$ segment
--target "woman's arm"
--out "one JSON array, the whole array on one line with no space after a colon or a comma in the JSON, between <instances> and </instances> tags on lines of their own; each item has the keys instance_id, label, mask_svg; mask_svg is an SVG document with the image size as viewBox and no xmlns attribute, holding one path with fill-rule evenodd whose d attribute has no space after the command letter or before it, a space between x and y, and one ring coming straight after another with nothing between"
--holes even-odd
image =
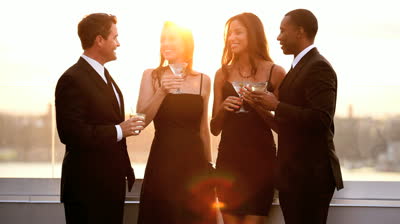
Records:
<instances>
[{"instance_id":1,"label":"woman's arm","mask_svg":"<svg viewBox=\"0 0 400 224\"><path fill-rule=\"evenodd\" d=\"M272 76L270 80L273 88L273 93L279 100L279 88L284 78L285 78L286 72L281 66L277 65L276 65L274 70L273 70L271 74ZM261 115L264 121L277 133L278 133L278 126L274 116L270 111L264 109L264 110L259 112L263 113Z\"/></svg>"},{"instance_id":2,"label":"woman's arm","mask_svg":"<svg viewBox=\"0 0 400 224\"><path fill-rule=\"evenodd\" d=\"M145 125L146 127L153 120L163 100L167 93L160 88L156 88L153 83L153 79L152 75L153 69L148 69L143 72L141 83L139 95L136 108L137 112L140 113L146 114Z\"/></svg>"},{"instance_id":3,"label":"woman's arm","mask_svg":"<svg viewBox=\"0 0 400 224\"><path fill-rule=\"evenodd\" d=\"M225 80L224 75L221 68L216 73L214 83L214 99L213 104L212 119L210 123L211 132L214 136L218 136L222 129L223 122L225 115L226 110L232 112L239 109L243 101L239 97L231 96L227 97L224 101L223 96L223 87Z\"/></svg>"},{"instance_id":4,"label":"woman's arm","mask_svg":"<svg viewBox=\"0 0 400 224\"><path fill-rule=\"evenodd\" d=\"M203 109L202 118L200 126L200 134L204 145L205 155L207 161L212 162L212 158L209 129L208 116L208 106L209 98L210 94L211 84L210 78L206 75L203 75L202 94L203 100L204 106L203 104Z\"/></svg>"},{"instance_id":5,"label":"woman's arm","mask_svg":"<svg viewBox=\"0 0 400 224\"><path fill-rule=\"evenodd\" d=\"M273 68L275 69L272 71L271 83L273 88L273 94L279 98L279 88L284 78L285 78L286 72L283 68L282 66L277 65Z\"/></svg>"},{"instance_id":6,"label":"woman's arm","mask_svg":"<svg viewBox=\"0 0 400 224\"><path fill-rule=\"evenodd\" d=\"M163 100L167 94L171 91L176 89L180 87L183 81L183 79L172 75L164 74L163 75L160 82L160 86L156 85L152 73L154 69L146 69L143 74L140 89L139 96L136 109L138 113L142 113L146 114L145 125L146 127L152 121L157 113L160 106Z\"/></svg>"}]
</instances>

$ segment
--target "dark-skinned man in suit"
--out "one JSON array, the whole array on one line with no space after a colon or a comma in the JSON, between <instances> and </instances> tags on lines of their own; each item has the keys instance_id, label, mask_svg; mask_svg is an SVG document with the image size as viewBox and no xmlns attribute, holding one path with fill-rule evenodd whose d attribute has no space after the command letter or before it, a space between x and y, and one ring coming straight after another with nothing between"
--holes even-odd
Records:
<instances>
[{"instance_id":1,"label":"dark-skinned man in suit","mask_svg":"<svg viewBox=\"0 0 400 224\"><path fill-rule=\"evenodd\" d=\"M277 38L285 55L294 55L294 60L279 89L279 97L267 92L255 92L245 91L245 99L251 103L258 103L265 108L265 119L275 130L278 134L278 167L276 175L276 185L279 191L279 199L284 218L286 224L325 224L327 219L329 207L335 188L339 190L343 188L343 184L338 157L336 155L333 139L334 135L334 119L337 91L337 79L336 74L330 63L319 53L314 44L314 40L318 29L318 23L316 18L310 10L298 9L286 13L280 26L280 33ZM275 111L273 115L268 111Z\"/></svg>"}]
</instances>

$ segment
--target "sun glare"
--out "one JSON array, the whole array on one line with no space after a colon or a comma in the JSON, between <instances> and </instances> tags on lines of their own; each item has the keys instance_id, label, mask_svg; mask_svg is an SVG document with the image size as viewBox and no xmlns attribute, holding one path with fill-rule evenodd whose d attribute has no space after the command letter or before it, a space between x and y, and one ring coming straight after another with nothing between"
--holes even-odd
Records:
<instances>
[{"instance_id":1,"label":"sun glare","mask_svg":"<svg viewBox=\"0 0 400 224\"><path fill-rule=\"evenodd\" d=\"M212 208L217 209L223 209L225 207L225 203L217 201L213 203Z\"/></svg>"},{"instance_id":2,"label":"sun glare","mask_svg":"<svg viewBox=\"0 0 400 224\"><path fill-rule=\"evenodd\" d=\"M320 27L316 42L318 49L331 61L338 73L339 86L337 114L346 114L348 105L353 104L356 114L366 115L371 114L382 116L388 113L395 114L400 112L400 106L393 105L399 94L391 94L400 84L396 79L396 54L400 49L400 15L396 13L391 0L383 0L377 5L366 1L362 11L358 10L358 4L341 1L333 1L326 5L316 0L299 1L285 0L273 5L263 0L251 0L247 1L229 0L213 1L209 0L195 1L173 0L169 1L153 0L132 4L128 1L82 1L73 0L57 4L48 0L40 0L41 5L48 5L46 9L26 0L23 0L25 7L20 9L21 2L8 2L0 16L3 21L10 21L4 24L4 28L10 35L0 35L0 79L2 102L0 111L23 113L45 113L49 104L53 99L55 84L62 73L77 60L82 51L76 31L77 24L83 16L95 12L107 12L117 16L121 46L117 51L118 60L106 65L112 73L124 93L127 105L134 106L136 102L142 73L145 69L157 67L159 60L159 43L162 24L168 20L192 30L195 42L194 59L193 68L210 76L212 81L216 71L220 66L225 22L231 17L241 12L253 12L263 21L272 56L275 62L287 69L293 57L283 55L276 37L279 31L280 20L287 11L296 8L308 8L314 12L319 20ZM380 96L374 98L368 87L372 82L375 86L374 92ZM4 99L13 94L14 100ZM385 85L392 85L389 93ZM29 93L32 100L25 100ZM358 66L366 63L370 66ZM37 95L29 91L42 93ZM368 102L362 99L370 97ZM348 7L341 7L345 2ZM32 87L24 88L28 84Z\"/></svg>"}]
</instances>

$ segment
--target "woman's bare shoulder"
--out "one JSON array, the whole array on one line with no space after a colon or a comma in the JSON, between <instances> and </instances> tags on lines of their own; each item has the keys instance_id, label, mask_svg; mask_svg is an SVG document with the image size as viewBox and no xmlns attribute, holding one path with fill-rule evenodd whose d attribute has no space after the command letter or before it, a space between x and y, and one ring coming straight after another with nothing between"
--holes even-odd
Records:
<instances>
[{"instance_id":1,"label":"woman's bare shoulder","mask_svg":"<svg viewBox=\"0 0 400 224\"><path fill-rule=\"evenodd\" d=\"M275 65L272 72L275 74L284 76L286 73L285 69L281 66L277 64L273 64Z\"/></svg>"},{"instance_id":2,"label":"woman's bare shoulder","mask_svg":"<svg viewBox=\"0 0 400 224\"><path fill-rule=\"evenodd\" d=\"M143 76L151 76L153 72L155 69L153 68L147 68L149 69L145 69L143 73Z\"/></svg>"}]
</instances>

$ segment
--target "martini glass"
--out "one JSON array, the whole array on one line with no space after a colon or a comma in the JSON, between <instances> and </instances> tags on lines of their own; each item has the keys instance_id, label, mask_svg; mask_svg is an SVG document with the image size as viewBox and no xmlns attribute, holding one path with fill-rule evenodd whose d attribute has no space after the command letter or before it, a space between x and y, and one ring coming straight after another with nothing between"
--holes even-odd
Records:
<instances>
[{"instance_id":1,"label":"martini glass","mask_svg":"<svg viewBox=\"0 0 400 224\"><path fill-rule=\"evenodd\" d=\"M250 84L251 88L251 91L260 91L264 92L266 90L268 82L255 82Z\"/></svg>"},{"instance_id":2,"label":"martini glass","mask_svg":"<svg viewBox=\"0 0 400 224\"><path fill-rule=\"evenodd\" d=\"M247 82L239 81L236 81L232 82L232 84L235 90L242 99L242 94L240 93L240 89L248 85L249 83ZM244 113L248 112L248 111L244 109L243 104L242 104L240 108L236 113Z\"/></svg>"},{"instance_id":3,"label":"martini glass","mask_svg":"<svg viewBox=\"0 0 400 224\"><path fill-rule=\"evenodd\" d=\"M182 78L185 70L188 64L186 63L172 63L174 64L169 64L169 66L174 75L178 77ZM180 94L182 93L179 87L175 92L175 94Z\"/></svg>"}]
</instances>

